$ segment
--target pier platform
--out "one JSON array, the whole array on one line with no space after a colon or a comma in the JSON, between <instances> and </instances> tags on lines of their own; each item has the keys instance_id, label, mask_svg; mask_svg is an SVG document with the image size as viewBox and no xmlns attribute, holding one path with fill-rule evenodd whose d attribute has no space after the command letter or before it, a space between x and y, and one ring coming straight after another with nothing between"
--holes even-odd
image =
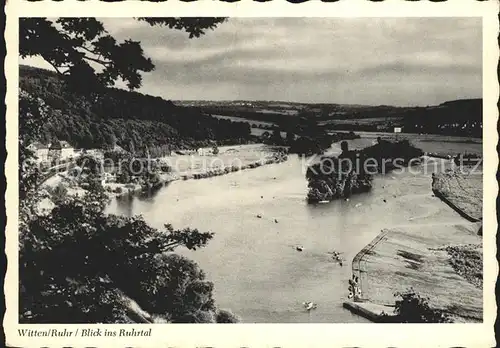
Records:
<instances>
[{"instance_id":1,"label":"pier platform","mask_svg":"<svg viewBox=\"0 0 500 348\"><path fill-rule=\"evenodd\" d=\"M387 306L373 303L369 302L361 302L347 301L343 303L343 307L349 310L353 313L361 316L373 322L377 322L381 323L386 322L392 322L395 315L393 306Z\"/></svg>"}]
</instances>

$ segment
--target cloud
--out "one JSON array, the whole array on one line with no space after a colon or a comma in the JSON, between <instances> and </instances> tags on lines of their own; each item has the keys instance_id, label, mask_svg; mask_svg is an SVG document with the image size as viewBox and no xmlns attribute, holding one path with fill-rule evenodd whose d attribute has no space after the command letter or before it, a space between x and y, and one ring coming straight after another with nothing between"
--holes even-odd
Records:
<instances>
[{"instance_id":1,"label":"cloud","mask_svg":"<svg viewBox=\"0 0 500 348\"><path fill-rule=\"evenodd\" d=\"M154 27L130 18L109 18L101 19L110 33L120 40L131 39L140 41L146 54L151 57L156 66L155 72L144 74L142 92L170 99L255 99L367 104L428 105L459 98L482 97L482 18L450 18L232 18L200 38L190 39L184 32L161 27Z\"/></svg>"}]
</instances>

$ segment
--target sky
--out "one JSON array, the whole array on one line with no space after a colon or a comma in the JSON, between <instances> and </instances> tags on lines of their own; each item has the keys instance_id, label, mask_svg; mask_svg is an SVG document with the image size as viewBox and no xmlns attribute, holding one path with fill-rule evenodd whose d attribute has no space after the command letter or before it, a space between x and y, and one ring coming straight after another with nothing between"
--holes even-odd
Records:
<instances>
[{"instance_id":1,"label":"sky","mask_svg":"<svg viewBox=\"0 0 500 348\"><path fill-rule=\"evenodd\" d=\"M435 105L445 101L466 98L482 98L482 31L481 18L456 18L230 18L214 30L199 38L190 39L185 32L159 27L153 27L130 18L101 18L108 32L120 40L131 39L140 41L145 52L157 67L153 72L143 74L143 86L138 91L172 100L276 100L297 102L410 106L415 105Z\"/></svg>"}]
</instances>

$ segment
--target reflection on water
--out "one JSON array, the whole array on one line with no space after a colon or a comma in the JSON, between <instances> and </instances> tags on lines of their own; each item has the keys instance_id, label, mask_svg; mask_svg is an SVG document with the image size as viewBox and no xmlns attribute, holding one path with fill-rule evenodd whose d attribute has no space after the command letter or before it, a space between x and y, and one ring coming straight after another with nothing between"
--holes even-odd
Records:
<instances>
[{"instance_id":1,"label":"reflection on water","mask_svg":"<svg viewBox=\"0 0 500 348\"><path fill-rule=\"evenodd\" d=\"M216 302L222 308L231 309L246 322L360 322L364 320L343 309L342 302L347 299L347 281L351 276L351 262L356 253L379 233L381 228L419 222L411 218L422 216L428 219L455 219L454 212L431 199L430 176L404 173L375 178L372 192L352 197L349 201L340 200L328 204L306 205L307 184L298 157L290 156L289 161L207 179L174 182L148 197L114 200L108 209L109 213L129 215L141 214L153 227L162 228L167 221L177 228L189 227L215 232L215 236L206 247L193 252L183 249L177 250L198 262L214 285ZM307 313L301 304L306 301L318 303L318 309ZM338 251L346 261L341 267L330 255L331 251ZM297 252L296 245L302 246L303 250Z\"/></svg>"}]
</instances>

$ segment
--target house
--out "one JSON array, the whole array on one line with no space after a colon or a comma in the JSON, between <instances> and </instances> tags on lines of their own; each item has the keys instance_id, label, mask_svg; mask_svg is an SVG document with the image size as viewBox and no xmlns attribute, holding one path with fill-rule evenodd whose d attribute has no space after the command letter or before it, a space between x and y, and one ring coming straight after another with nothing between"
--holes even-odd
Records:
<instances>
[{"instance_id":1,"label":"house","mask_svg":"<svg viewBox=\"0 0 500 348\"><path fill-rule=\"evenodd\" d=\"M48 154L47 158L49 162L53 164L53 165L61 159L62 147L60 142L59 141L55 141L50 144L50 145L48 149Z\"/></svg>"},{"instance_id":2,"label":"house","mask_svg":"<svg viewBox=\"0 0 500 348\"><path fill-rule=\"evenodd\" d=\"M116 182L116 175L108 172L103 172L102 176L101 177L101 184L103 185L107 183L112 183Z\"/></svg>"},{"instance_id":3,"label":"house","mask_svg":"<svg viewBox=\"0 0 500 348\"><path fill-rule=\"evenodd\" d=\"M74 157L76 153L74 147L73 147L66 141L62 141L60 142L61 150L61 154L60 158L63 160L66 159L70 159Z\"/></svg>"},{"instance_id":4,"label":"house","mask_svg":"<svg viewBox=\"0 0 500 348\"><path fill-rule=\"evenodd\" d=\"M49 146L41 143L39 142L32 142L28 147L29 150L33 151L39 162L47 162L48 160L48 156Z\"/></svg>"},{"instance_id":5,"label":"house","mask_svg":"<svg viewBox=\"0 0 500 348\"><path fill-rule=\"evenodd\" d=\"M121 153L126 153L127 151L120 146L116 144L112 147L112 149L110 150Z\"/></svg>"}]
</instances>

